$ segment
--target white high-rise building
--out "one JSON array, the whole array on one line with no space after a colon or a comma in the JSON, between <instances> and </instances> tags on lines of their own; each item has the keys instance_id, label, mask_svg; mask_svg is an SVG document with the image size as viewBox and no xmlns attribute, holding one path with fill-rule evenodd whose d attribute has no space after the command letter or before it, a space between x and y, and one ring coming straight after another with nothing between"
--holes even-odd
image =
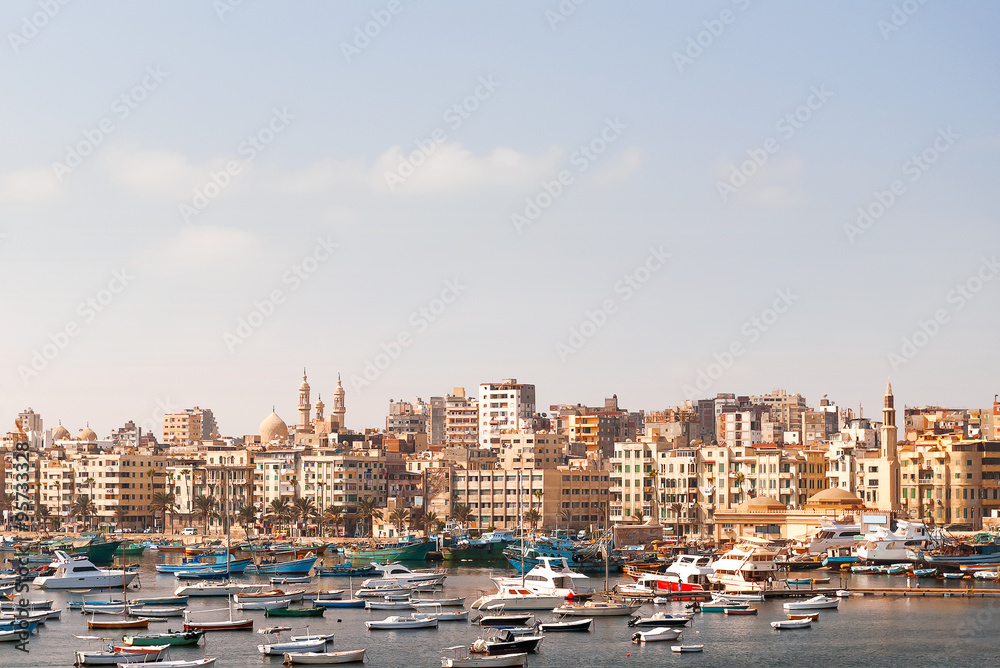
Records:
<instances>
[{"instance_id":1,"label":"white high-rise building","mask_svg":"<svg viewBox=\"0 0 1000 668\"><path fill-rule=\"evenodd\" d=\"M480 387L479 406L479 446L500 449L500 433L506 430L516 430L520 428L520 421L532 417L535 411L535 385L517 383L515 378L504 379L499 383L482 383Z\"/></svg>"}]
</instances>

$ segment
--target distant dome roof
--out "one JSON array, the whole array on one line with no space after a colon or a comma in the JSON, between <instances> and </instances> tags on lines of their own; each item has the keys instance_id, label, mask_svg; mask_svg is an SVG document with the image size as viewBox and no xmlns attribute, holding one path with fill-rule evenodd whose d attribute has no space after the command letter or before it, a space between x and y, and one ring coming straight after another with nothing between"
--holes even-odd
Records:
<instances>
[{"instance_id":1,"label":"distant dome roof","mask_svg":"<svg viewBox=\"0 0 1000 668\"><path fill-rule=\"evenodd\" d=\"M97 434L91 429L87 426L79 432L77 440L82 441L97 441Z\"/></svg>"},{"instance_id":2,"label":"distant dome roof","mask_svg":"<svg viewBox=\"0 0 1000 668\"><path fill-rule=\"evenodd\" d=\"M60 424L53 430L52 435L53 440L63 440L71 438L69 431L65 427Z\"/></svg>"},{"instance_id":3,"label":"distant dome roof","mask_svg":"<svg viewBox=\"0 0 1000 668\"><path fill-rule=\"evenodd\" d=\"M741 513L750 512L772 512L786 509L786 505L772 498L765 496L758 496L739 505L736 511Z\"/></svg>"},{"instance_id":4,"label":"distant dome roof","mask_svg":"<svg viewBox=\"0 0 1000 668\"><path fill-rule=\"evenodd\" d=\"M847 505L864 505L864 500L852 493L843 489L832 487L819 492L808 499L807 504L819 504L830 505L834 504Z\"/></svg>"},{"instance_id":5,"label":"distant dome roof","mask_svg":"<svg viewBox=\"0 0 1000 668\"><path fill-rule=\"evenodd\" d=\"M276 440L282 441L288 439L288 429L286 424L273 410L270 415L261 422L259 429L259 433L262 443L269 443Z\"/></svg>"}]
</instances>

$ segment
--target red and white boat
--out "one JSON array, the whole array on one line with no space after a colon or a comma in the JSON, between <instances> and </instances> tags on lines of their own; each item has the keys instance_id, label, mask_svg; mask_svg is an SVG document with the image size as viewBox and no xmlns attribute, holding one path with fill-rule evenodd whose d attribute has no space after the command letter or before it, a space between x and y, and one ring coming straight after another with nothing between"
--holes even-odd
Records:
<instances>
[{"instance_id":1,"label":"red and white boat","mask_svg":"<svg viewBox=\"0 0 1000 668\"><path fill-rule=\"evenodd\" d=\"M619 586L618 591L622 593L630 593L638 595L655 596L661 593L694 592L705 591L709 576L714 573L711 556L702 555L679 555L664 573L645 572L637 570L630 570L626 572L636 580L636 585Z\"/></svg>"}]
</instances>

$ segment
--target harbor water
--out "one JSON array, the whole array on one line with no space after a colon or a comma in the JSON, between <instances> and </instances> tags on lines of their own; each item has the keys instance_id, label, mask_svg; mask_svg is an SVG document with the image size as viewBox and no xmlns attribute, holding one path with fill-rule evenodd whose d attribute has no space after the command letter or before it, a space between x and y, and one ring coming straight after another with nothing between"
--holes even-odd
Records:
<instances>
[{"instance_id":1,"label":"harbor water","mask_svg":"<svg viewBox=\"0 0 1000 668\"><path fill-rule=\"evenodd\" d=\"M886 666L981 666L1000 657L1000 598L877 596L853 596L841 602L839 610L821 612L820 620L807 630L774 631L768 622L786 618L781 599L752 604L760 610L758 616L727 616L716 613L697 613L679 643L705 645L701 654L672 654L669 642L634 645L627 617L596 618L589 633L547 633L537 653L529 654L527 665L533 668L592 666L855 666L867 668ZM335 641L326 651L367 649L367 665L380 668L440 667L443 647L473 644L482 629L467 622L442 622L437 630L368 631L363 622L408 611L367 611L363 609L327 609L324 619L265 618L263 611L235 611L236 616L254 618L254 631L210 632L198 647L171 647L169 659L217 658L217 668L281 666L281 656L261 656L256 647L271 638L255 632L264 626L291 626L295 633L335 633ZM96 642L77 639L75 635L106 635L121 639L122 631L91 633L81 611L65 609L67 593L32 590L31 599L54 599L54 608L64 608L61 620L48 622L30 637L28 654L15 649L15 643L0 643L0 667L72 666L76 649L99 650ZM489 568L450 567L442 596L468 596L467 605L492 588ZM139 589L130 589L130 596L169 595L179 582L172 576L155 574L153 556L143 557ZM855 575L845 579L850 587L907 587L906 576ZM291 585L285 587L348 588L348 578L314 578L311 585ZM226 606L225 598L190 598L191 611L216 609ZM685 602L662 605L645 604L639 612L645 616L657 610L683 613ZM183 620L176 618L150 623L149 633L181 629ZM920 580L921 589L968 586L969 581ZM228 619L227 611L198 615L196 619ZM996 583L975 581L976 589L996 589ZM603 589L603 581L584 583ZM540 611L538 618L548 620L552 615ZM620 575L613 582L629 581ZM834 575L831 586L840 584ZM809 577L806 572L791 577Z\"/></svg>"}]
</instances>

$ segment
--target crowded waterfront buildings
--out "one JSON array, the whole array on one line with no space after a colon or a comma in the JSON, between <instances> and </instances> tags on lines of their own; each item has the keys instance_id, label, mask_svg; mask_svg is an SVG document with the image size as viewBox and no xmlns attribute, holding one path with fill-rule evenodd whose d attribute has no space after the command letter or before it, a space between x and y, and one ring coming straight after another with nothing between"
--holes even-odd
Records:
<instances>
[{"instance_id":1,"label":"crowded waterfront buildings","mask_svg":"<svg viewBox=\"0 0 1000 668\"><path fill-rule=\"evenodd\" d=\"M481 384L476 398L462 388L425 400L389 401L385 424L373 429L348 429L346 392L338 379L329 408L312 390L305 371L296 393L292 385L282 412L295 418L286 424L276 405L253 433L224 436L211 409L196 407L166 414L157 434L128 422L101 435L88 425L74 435L61 424L47 429L41 413L29 408L17 415L17 430L3 437L3 510L9 519L15 492L27 494L40 525L142 529L178 523L218 531L242 508L249 509L264 530L272 508L300 504L302 529L316 529L324 516L338 517L338 532L394 533L388 516L400 508L414 516L430 514L442 521L458 514L472 527L600 528L615 523L659 523L666 533L693 539L720 539L740 527L778 526L762 515L784 516L788 525L821 512L833 515L859 503L869 510L946 525L980 528L985 517L1000 516L1000 401L987 408L897 407L891 384L886 388L880 421L823 397L814 408L801 395L779 390L759 395L726 393L655 411L628 410L613 396L596 406L573 403L551 404L547 413L536 410L536 387L510 378ZM27 469L14 470L12 450L19 442L28 443L32 455ZM356 520L362 506L379 510L367 527Z\"/></svg>"}]
</instances>

